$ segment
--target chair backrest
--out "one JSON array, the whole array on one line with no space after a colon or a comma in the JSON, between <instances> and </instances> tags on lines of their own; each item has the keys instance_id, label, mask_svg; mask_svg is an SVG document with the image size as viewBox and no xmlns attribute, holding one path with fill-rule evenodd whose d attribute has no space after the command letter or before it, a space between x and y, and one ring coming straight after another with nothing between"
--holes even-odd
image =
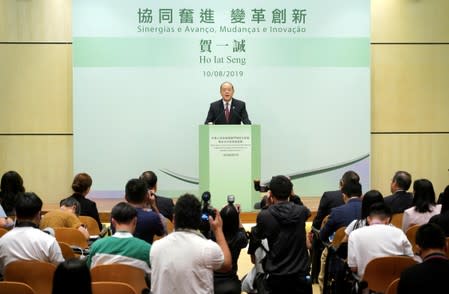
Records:
<instances>
[{"instance_id":1,"label":"chair backrest","mask_svg":"<svg viewBox=\"0 0 449 294\"><path fill-rule=\"evenodd\" d=\"M26 284L21 282L5 281L0 281L0 293L11 294L34 294L36 293L30 286Z\"/></svg>"},{"instance_id":2,"label":"chair backrest","mask_svg":"<svg viewBox=\"0 0 449 294\"><path fill-rule=\"evenodd\" d=\"M388 256L384 257L380 257L372 259L367 265L362 279L368 283L368 288L373 291L378 292L384 293L387 288L392 281L400 277L401 272L405 269L417 263L412 257L404 256Z\"/></svg>"},{"instance_id":3,"label":"chair backrest","mask_svg":"<svg viewBox=\"0 0 449 294\"><path fill-rule=\"evenodd\" d=\"M332 242L332 246L337 247L340 245L345 236L345 231L346 227L344 226L339 228L338 228L334 235Z\"/></svg>"},{"instance_id":4,"label":"chair backrest","mask_svg":"<svg viewBox=\"0 0 449 294\"><path fill-rule=\"evenodd\" d=\"M148 288L145 278L145 273L142 269L128 265L124 264L117 264L110 264L98 265L92 268L91 269L91 274L92 282L110 281L121 282L126 283L132 286L136 293L141 293L143 289Z\"/></svg>"},{"instance_id":5,"label":"chair backrest","mask_svg":"<svg viewBox=\"0 0 449 294\"><path fill-rule=\"evenodd\" d=\"M0 237L1 237L8 232L8 230L4 228L0 228Z\"/></svg>"},{"instance_id":6,"label":"chair backrest","mask_svg":"<svg viewBox=\"0 0 449 294\"><path fill-rule=\"evenodd\" d=\"M58 241L58 243L60 247L62 254L65 260L71 259L73 258L77 258L80 257L76 255L73 250L70 246L70 245L64 242Z\"/></svg>"},{"instance_id":7,"label":"chair backrest","mask_svg":"<svg viewBox=\"0 0 449 294\"><path fill-rule=\"evenodd\" d=\"M414 225L410 227L406 230L406 235L412 246L412 249L415 254L416 250L416 233L420 226L421 225Z\"/></svg>"},{"instance_id":8,"label":"chair backrest","mask_svg":"<svg viewBox=\"0 0 449 294\"><path fill-rule=\"evenodd\" d=\"M396 213L392 215L390 223L394 225L396 227L401 229L402 227L402 223L403 213Z\"/></svg>"},{"instance_id":9,"label":"chair backrest","mask_svg":"<svg viewBox=\"0 0 449 294\"><path fill-rule=\"evenodd\" d=\"M385 294L397 294L397 291L400 278L398 278L394 280L390 283L385 292Z\"/></svg>"},{"instance_id":10,"label":"chair backrest","mask_svg":"<svg viewBox=\"0 0 449 294\"><path fill-rule=\"evenodd\" d=\"M90 236L97 235L97 237L100 233L100 229L99 229L97 221L92 217L90 216L79 216L81 223L85 224L89 233Z\"/></svg>"},{"instance_id":11,"label":"chair backrest","mask_svg":"<svg viewBox=\"0 0 449 294\"><path fill-rule=\"evenodd\" d=\"M53 276L56 269L55 265L47 262L37 261L36 260L32 261L18 260L10 263L5 267L4 274L4 281L13 281L25 283L29 285L36 293L41 294L51 294L52 290Z\"/></svg>"},{"instance_id":12,"label":"chair backrest","mask_svg":"<svg viewBox=\"0 0 449 294\"><path fill-rule=\"evenodd\" d=\"M167 234L169 234L174 231L174 226L173 222L172 222L168 219L166 219L166 224ZM165 236L159 236L155 235L153 238L153 242L159 240Z\"/></svg>"},{"instance_id":13,"label":"chair backrest","mask_svg":"<svg viewBox=\"0 0 449 294\"><path fill-rule=\"evenodd\" d=\"M81 248L84 249L89 247L88 242L85 237L79 230L74 228L57 227L55 228L54 229L55 233L55 237L58 242L64 242L72 246L76 246Z\"/></svg>"},{"instance_id":14,"label":"chair backrest","mask_svg":"<svg viewBox=\"0 0 449 294\"><path fill-rule=\"evenodd\" d=\"M106 293L111 294L137 294L137 293L130 285L126 283L109 281L105 281L103 282L92 282L92 294L102 294Z\"/></svg>"}]
</instances>

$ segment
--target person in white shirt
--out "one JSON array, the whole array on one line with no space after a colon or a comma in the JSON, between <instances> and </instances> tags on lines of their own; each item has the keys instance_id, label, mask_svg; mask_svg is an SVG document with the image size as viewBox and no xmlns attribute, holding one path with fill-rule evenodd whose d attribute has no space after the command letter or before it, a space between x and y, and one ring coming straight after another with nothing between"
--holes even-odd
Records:
<instances>
[{"instance_id":1,"label":"person in white shirt","mask_svg":"<svg viewBox=\"0 0 449 294\"><path fill-rule=\"evenodd\" d=\"M168 293L175 294L185 293L208 294L214 293L213 280L213 271L229 272L232 268L232 260L230 252L222 230L222 220L220 215L215 209L215 218L209 217L209 221L210 227L215 236L216 242L207 239L200 233L199 229L201 221L201 202L193 195L189 194L185 194L178 199L175 205L174 222L175 231L159 240L154 242L150 254L150 260L152 267L152 272L151 293L156 294Z\"/></svg>"},{"instance_id":2,"label":"person in white shirt","mask_svg":"<svg viewBox=\"0 0 449 294\"><path fill-rule=\"evenodd\" d=\"M362 279L367 263L376 257L403 255L413 257L412 246L405 234L401 229L389 224L391 217L391 209L381 202L372 205L367 219L368 225L360 228L351 232L348 239L348 255L347 262L352 271L356 273L358 277Z\"/></svg>"},{"instance_id":3,"label":"person in white shirt","mask_svg":"<svg viewBox=\"0 0 449 294\"><path fill-rule=\"evenodd\" d=\"M424 224L428 222L432 216L440 214L441 210L441 204L436 204L435 194L434 189L432 184L429 180L425 179L419 179L414 181L413 188L414 193L413 206L405 210L403 215L402 224L402 228L404 232L413 225L420 225Z\"/></svg>"},{"instance_id":4,"label":"person in white shirt","mask_svg":"<svg viewBox=\"0 0 449 294\"><path fill-rule=\"evenodd\" d=\"M0 271L3 275L6 266L11 262L18 260L36 260L58 264L64 261L59 245L55 238L39 229L39 225L41 217L42 201L34 192L27 192L17 198L16 209L16 222L15 227L0 238Z\"/></svg>"}]
</instances>

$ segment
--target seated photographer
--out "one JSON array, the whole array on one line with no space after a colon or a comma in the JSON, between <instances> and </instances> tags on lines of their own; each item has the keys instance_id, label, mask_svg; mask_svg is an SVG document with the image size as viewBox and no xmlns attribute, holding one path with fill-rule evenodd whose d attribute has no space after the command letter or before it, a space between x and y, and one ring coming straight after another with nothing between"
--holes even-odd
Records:
<instances>
[{"instance_id":1,"label":"seated photographer","mask_svg":"<svg viewBox=\"0 0 449 294\"><path fill-rule=\"evenodd\" d=\"M246 232L240 220L240 209L238 205L236 206L233 204L234 200L234 195L228 195L228 204L219 212L223 222L223 232L231 254L232 260L232 267L231 271L224 273L214 272L214 294L241 294L241 282L237 275L237 262L240 255L241 249L246 247L248 243Z\"/></svg>"}]
</instances>

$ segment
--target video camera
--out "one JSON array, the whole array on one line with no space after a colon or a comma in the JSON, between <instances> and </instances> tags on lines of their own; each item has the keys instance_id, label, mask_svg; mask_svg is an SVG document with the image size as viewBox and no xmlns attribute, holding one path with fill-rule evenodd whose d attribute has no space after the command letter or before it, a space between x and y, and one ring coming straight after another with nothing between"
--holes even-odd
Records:
<instances>
[{"instance_id":1,"label":"video camera","mask_svg":"<svg viewBox=\"0 0 449 294\"><path fill-rule=\"evenodd\" d=\"M268 192L270 189L269 185L261 185L260 180L254 180L254 187L256 191L264 193L264 192Z\"/></svg>"},{"instance_id":2,"label":"video camera","mask_svg":"<svg viewBox=\"0 0 449 294\"><path fill-rule=\"evenodd\" d=\"M210 229L209 218L210 215L214 220L216 215L214 210L213 208L210 204L211 195L209 191L204 191L201 197L202 206L201 213L200 233L201 232L207 239L212 239L212 233Z\"/></svg>"},{"instance_id":3,"label":"video camera","mask_svg":"<svg viewBox=\"0 0 449 294\"><path fill-rule=\"evenodd\" d=\"M208 218L209 214L214 220L216 215L214 208L210 205L210 201L211 195L209 191L204 191L201 198L202 202L202 206L201 217L202 221L207 221L207 223L209 219Z\"/></svg>"}]
</instances>

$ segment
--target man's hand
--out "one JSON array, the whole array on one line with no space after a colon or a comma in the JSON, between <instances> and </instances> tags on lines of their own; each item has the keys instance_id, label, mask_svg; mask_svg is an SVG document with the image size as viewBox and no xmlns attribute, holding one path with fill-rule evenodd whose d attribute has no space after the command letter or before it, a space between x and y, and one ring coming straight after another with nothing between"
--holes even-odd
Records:
<instances>
[{"instance_id":1,"label":"man's hand","mask_svg":"<svg viewBox=\"0 0 449 294\"><path fill-rule=\"evenodd\" d=\"M210 216L209 217L209 221L211 229L215 234L216 230L220 230L221 232L223 224L222 221L220 214L217 209L214 209L215 213L215 219Z\"/></svg>"}]
</instances>

